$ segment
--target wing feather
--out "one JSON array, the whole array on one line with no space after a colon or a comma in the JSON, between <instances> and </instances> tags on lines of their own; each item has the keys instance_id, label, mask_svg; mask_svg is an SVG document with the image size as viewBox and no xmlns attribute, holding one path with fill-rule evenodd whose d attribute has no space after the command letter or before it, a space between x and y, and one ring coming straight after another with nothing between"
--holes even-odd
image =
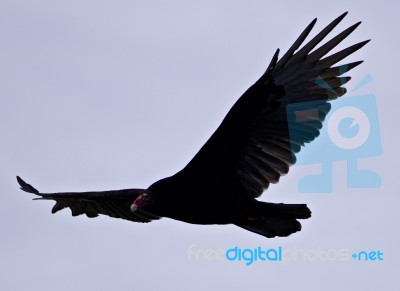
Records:
<instances>
[{"instance_id":1,"label":"wing feather","mask_svg":"<svg viewBox=\"0 0 400 291\"><path fill-rule=\"evenodd\" d=\"M329 56L325 56L356 29L361 22L354 24L337 35L318 48L316 48L325 38L342 20L346 16L347 11L333 21L301 48L300 47L316 23L316 18L310 23L279 61L277 51L266 71L257 82L246 91L230 110L219 127L183 171L197 173L202 172L211 175L215 175L220 171L230 172L231 181L223 181L233 183L238 181L244 193L252 197L258 197L272 183L277 183L280 177L289 171L289 166L295 163L296 159L295 154L299 152L302 146L319 136L322 124L331 107L329 101L337 99L345 94L347 90L343 87L351 78L342 75L363 62L359 61L333 67L336 63L363 47L369 40L358 43ZM290 106L298 103L309 104L304 110L294 112L293 116L289 116L287 111ZM230 196L229 192L221 195Z\"/></svg>"},{"instance_id":2,"label":"wing feather","mask_svg":"<svg viewBox=\"0 0 400 291\"><path fill-rule=\"evenodd\" d=\"M152 220L159 219L160 217L147 213L139 212L132 213L129 208L133 202L143 191L143 189L130 189L96 192L77 192L55 193L41 193L29 184L28 184L19 177L16 178L22 190L42 197L37 199L53 200L56 202L52 209L52 213L55 213L65 208L70 208L72 216L78 216L84 214L91 218L96 217L100 214L137 222L149 222Z\"/></svg>"}]
</instances>

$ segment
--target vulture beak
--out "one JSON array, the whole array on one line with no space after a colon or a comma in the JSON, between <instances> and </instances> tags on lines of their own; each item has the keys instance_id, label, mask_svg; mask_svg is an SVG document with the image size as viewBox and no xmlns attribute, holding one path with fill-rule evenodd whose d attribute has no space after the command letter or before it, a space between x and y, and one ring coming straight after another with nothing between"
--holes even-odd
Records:
<instances>
[{"instance_id":1,"label":"vulture beak","mask_svg":"<svg viewBox=\"0 0 400 291\"><path fill-rule=\"evenodd\" d=\"M138 208L136 204L134 203L133 203L130 208L131 210L131 212L135 212Z\"/></svg>"}]
</instances>

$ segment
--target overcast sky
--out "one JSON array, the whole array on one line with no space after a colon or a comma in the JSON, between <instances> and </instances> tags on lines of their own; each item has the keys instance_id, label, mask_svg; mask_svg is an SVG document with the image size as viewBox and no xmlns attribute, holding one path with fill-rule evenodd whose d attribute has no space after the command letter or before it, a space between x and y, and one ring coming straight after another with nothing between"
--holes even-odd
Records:
<instances>
[{"instance_id":1,"label":"overcast sky","mask_svg":"<svg viewBox=\"0 0 400 291\"><path fill-rule=\"evenodd\" d=\"M400 104L398 90L399 4L395 1L338 1L309 1L305 4L293 1L34 1L5 0L0 3L0 131L1 135L0 150L0 290L180 290L290 290L394 290L399 287L399 206L398 149L400 145L396 118ZM369 73L373 81L355 91L353 95L373 94L376 98L380 134L373 138L382 145L382 155L358 158L359 167L376 172L381 177L381 187L373 189L349 189L346 183L347 161L333 161L333 191L329 193L302 193L297 186L301 178L321 170L321 165L294 166L278 185L273 185L260 199L268 202L307 203L313 212L313 218L303 222L303 230L287 238L267 239L234 226L198 226L165 219L145 225L104 217L92 219L82 216L72 218L68 209L51 215L52 201L32 201L33 196L18 189L15 176L19 175L43 192L145 188L158 179L171 175L185 166L216 128L234 102L264 71L276 49L286 50L314 17L319 18L313 34L346 10L350 12L332 35L361 20L362 24L339 48L370 38L372 42L346 60L365 60L363 64L351 72L352 79L347 86L350 92ZM288 260L282 262L258 261L247 267L243 261L229 261L218 254L236 246L241 248L283 249ZM384 261L358 261L341 255L362 251L382 251ZM330 259L315 258L315 252L329 252Z\"/></svg>"}]
</instances>

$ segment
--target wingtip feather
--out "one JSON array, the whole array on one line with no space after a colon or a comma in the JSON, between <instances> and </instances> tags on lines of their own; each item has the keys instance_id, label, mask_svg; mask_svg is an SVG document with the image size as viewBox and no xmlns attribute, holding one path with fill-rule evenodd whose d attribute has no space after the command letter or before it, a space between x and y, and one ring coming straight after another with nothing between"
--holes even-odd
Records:
<instances>
[{"instance_id":1,"label":"wingtip feather","mask_svg":"<svg viewBox=\"0 0 400 291\"><path fill-rule=\"evenodd\" d=\"M22 179L18 176L16 176L18 184L19 182L20 188L20 189L26 192L36 194L38 195L39 193L39 191L29 184L27 183Z\"/></svg>"},{"instance_id":2,"label":"wingtip feather","mask_svg":"<svg viewBox=\"0 0 400 291\"><path fill-rule=\"evenodd\" d=\"M343 13L336 19L338 19L342 20L348 13L348 11L347 11Z\"/></svg>"}]
</instances>

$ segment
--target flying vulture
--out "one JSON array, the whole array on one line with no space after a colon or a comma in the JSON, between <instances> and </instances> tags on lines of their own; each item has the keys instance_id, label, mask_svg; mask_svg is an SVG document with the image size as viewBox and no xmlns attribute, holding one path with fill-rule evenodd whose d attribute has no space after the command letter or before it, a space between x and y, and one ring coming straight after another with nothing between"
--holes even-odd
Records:
<instances>
[{"instance_id":1,"label":"flying vulture","mask_svg":"<svg viewBox=\"0 0 400 291\"><path fill-rule=\"evenodd\" d=\"M298 219L306 219L312 216L307 204L297 204L269 203L256 200L272 183L277 183L282 175L287 174L290 166L295 163L295 156L305 144L314 140L319 134L323 122L331 107L328 102L344 95L346 90L343 86L351 77L341 75L363 62L359 61L337 66L332 66L365 45L369 40L358 43L328 56L325 56L360 25L359 21L317 48L316 47L347 14L346 12L334 20L306 44L301 46L318 19L313 20L284 55L280 59L278 48L265 72L237 101L229 111L220 125L200 150L184 168L172 176L159 180L145 189L130 189L96 192L76 192L42 193L18 177L18 182L22 190L41 196L35 199L56 200L52 214L64 208L70 208L73 216L84 214L91 218L101 214L137 222L148 222L165 217L194 224L233 224L247 230L269 238L278 236L283 237L301 230L301 225ZM287 117L287 105L306 102L312 107L300 113L300 122Z\"/></svg>"}]
</instances>

